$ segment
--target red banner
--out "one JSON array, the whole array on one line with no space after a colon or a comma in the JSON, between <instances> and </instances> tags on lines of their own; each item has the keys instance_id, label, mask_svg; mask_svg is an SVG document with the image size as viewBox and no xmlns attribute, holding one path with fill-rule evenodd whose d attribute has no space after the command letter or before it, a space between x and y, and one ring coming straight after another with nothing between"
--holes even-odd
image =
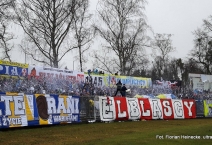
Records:
<instances>
[{"instance_id":1,"label":"red banner","mask_svg":"<svg viewBox=\"0 0 212 145\"><path fill-rule=\"evenodd\" d=\"M192 114L196 114L196 104L195 100L182 100L184 107L184 118L188 119L189 118L195 118L197 117Z\"/></svg>"},{"instance_id":2,"label":"red banner","mask_svg":"<svg viewBox=\"0 0 212 145\"><path fill-rule=\"evenodd\" d=\"M148 120L152 119L152 113L151 106L149 100L150 99L144 98L138 98L138 100L140 107L139 105L141 112L141 118L139 119L144 119Z\"/></svg>"},{"instance_id":3,"label":"red banner","mask_svg":"<svg viewBox=\"0 0 212 145\"><path fill-rule=\"evenodd\" d=\"M127 104L126 99L125 97L115 97L114 100L115 104L116 116L116 120L128 120L129 117L128 112Z\"/></svg>"},{"instance_id":4,"label":"red banner","mask_svg":"<svg viewBox=\"0 0 212 145\"><path fill-rule=\"evenodd\" d=\"M173 119L179 119L196 118L196 107L195 100L189 99L185 100L167 99L156 99L138 98L112 97L106 98L108 97L100 97L99 101L100 105L100 116L102 121L123 120L139 120L146 119L144 120L159 119L166 119L164 120ZM109 100L110 104L107 103Z\"/></svg>"},{"instance_id":5,"label":"red banner","mask_svg":"<svg viewBox=\"0 0 212 145\"><path fill-rule=\"evenodd\" d=\"M161 101L163 113L163 119L167 120L170 119L174 119L174 112L171 99L162 99L159 101Z\"/></svg>"}]
</instances>

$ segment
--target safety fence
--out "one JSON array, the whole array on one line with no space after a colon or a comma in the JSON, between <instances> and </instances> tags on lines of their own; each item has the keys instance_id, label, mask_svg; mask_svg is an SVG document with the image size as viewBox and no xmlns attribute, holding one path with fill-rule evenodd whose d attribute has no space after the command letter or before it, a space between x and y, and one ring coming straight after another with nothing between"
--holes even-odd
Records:
<instances>
[{"instance_id":1,"label":"safety fence","mask_svg":"<svg viewBox=\"0 0 212 145\"><path fill-rule=\"evenodd\" d=\"M99 96L89 96L85 97L80 97L80 114L81 122L93 122L100 121L99 102Z\"/></svg>"},{"instance_id":2,"label":"safety fence","mask_svg":"<svg viewBox=\"0 0 212 145\"><path fill-rule=\"evenodd\" d=\"M117 97L95 96L78 96L60 95L38 94L30 94L8 93L0 93L0 128L20 127L27 126L50 125L59 124L74 123L108 121L115 121L140 120L144 119L148 120L157 119L188 119L202 117L212 117L212 100L205 100L183 99L160 99L138 98Z\"/></svg>"}]
</instances>

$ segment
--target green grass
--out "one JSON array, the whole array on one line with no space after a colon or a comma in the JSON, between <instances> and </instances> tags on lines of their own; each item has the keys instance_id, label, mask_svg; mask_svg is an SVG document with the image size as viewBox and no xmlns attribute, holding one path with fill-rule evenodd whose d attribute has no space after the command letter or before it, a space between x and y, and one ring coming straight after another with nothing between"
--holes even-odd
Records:
<instances>
[{"instance_id":1,"label":"green grass","mask_svg":"<svg viewBox=\"0 0 212 145\"><path fill-rule=\"evenodd\" d=\"M0 140L1 144L24 145L30 144L33 145L50 145L54 144L57 145L72 144L99 145L149 145L158 144L156 145L177 144L175 145L184 144L188 145L191 144L200 145L207 144L211 144L212 139L167 139L165 135L174 135L178 136L185 135L197 135L201 137L208 135L212 136L212 118L210 119L201 119L179 120L168 120L170 121L160 120L143 121L133 122L122 122L104 123L82 124L72 124L53 126L44 127L22 128L17 128L5 130L0 130ZM156 139L156 135L164 136L164 139Z\"/></svg>"}]
</instances>

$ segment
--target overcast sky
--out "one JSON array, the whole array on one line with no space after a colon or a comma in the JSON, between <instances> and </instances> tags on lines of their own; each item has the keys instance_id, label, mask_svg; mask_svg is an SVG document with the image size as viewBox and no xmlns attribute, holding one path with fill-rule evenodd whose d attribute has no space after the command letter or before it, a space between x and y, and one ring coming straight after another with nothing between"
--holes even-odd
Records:
<instances>
[{"instance_id":1,"label":"overcast sky","mask_svg":"<svg viewBox=\"0 0 212 145\"><path fill-rule=\"evenodd\" d=\"M193 47L193 41L194 37L192 34L193 31L201 27L203 23L203 19L209 18L207 17L212 14L212 0L147 0L148 2L145 13L147 17L147 22L152 28L155 33L160 33L173 34L172 41L173 39L173 45L176 49L176 52L171 54L177 58L185 58L189 52ZM98 0L91 0L91 8L93 11L96 9L96 5ZM67 57L63 60L73 62L73 60ZM73 63L69 64L69 68L72 68Z\"/></svg>"},{"instance_id":2,"label":"overcast sky","mask_svg":"<svg viewBox=\"0 0 212 145\"><path fill-rule=\"evenodd\" d=\"M203 19L209 18L207 17L212 14L212 0L147 0L148 2L145 13L147 18L147 22L152 28L155 34L156 33L160 33L173 34L172 38L173 42L173 46L176 48L176 52L171 54L174 56L177 58L185 58L194 45L193 42L194 37L192 33L196 29L201 27L203 23ZM98 0L91 0L91 6L94 11Z\"/></svg>"},{"instance_id":3,"label":"overcast sky","mask_svg":"<svg viewBox=\"0 0 212 145\"><path fill-rule=\"evenodd\" d=\"M176 47L177 51L177 52L171 55L175 56L179 58L182 57L186 57L189 52L193 47L194 46L193 41L194 37L192 33L196 29L201 27L203 23L203 19L205 19L209 17L209 15L212 15L212 0L148 0L148 4L146 7L146 13L149 25L151 25L155 33L167 33L175 35L172 37L174 47Z\"/></svg>"}]
</instances>

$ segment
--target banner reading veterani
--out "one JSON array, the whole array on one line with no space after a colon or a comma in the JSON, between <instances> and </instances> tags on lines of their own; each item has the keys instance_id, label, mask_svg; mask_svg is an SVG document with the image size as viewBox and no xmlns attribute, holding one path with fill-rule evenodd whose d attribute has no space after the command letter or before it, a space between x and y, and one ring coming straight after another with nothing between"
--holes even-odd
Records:
<instances>
[{"instance_id":1,"label":"banner reading veterani","mask_svg":"<svg viewBox=\"0 0 212 145\"><path fill-rule=\"evenodd\" d=\"M35 94L36 98L37 108L39 116L39 123L40 125L51 124L70 123L74 122L78 122L80 121L79 112L79 97L74 96L56 95L45 95Z\"/></svg>"},{"instance_id":2,"label":"banner reading veterani","mask_svg":"<svg viewBox=\"0 0 212 145\"><path fill-rule=\"evenodd\" d=\"M16 127L27 126L28 126L27 116L26 113L26 109L24 100L24 96L23 95L9 96L5 94L0 96L0 128Z\"/></svg>"},{"instance_id":3,"label":"banner reading veterani","mask_svg":"<svg viewBox=\"0 0 212 145\"><path fill-rule=\"evenodd\" d=\"M0 128L20 127L24 126L43 125L54 124L67 123L78 122L80 121L79 110L80 103L79 102L79 97L75 96L52 95L34 94L36 95L27 95L15 93L4 93L0 94Z\"/></svg>"}]
</instances>

